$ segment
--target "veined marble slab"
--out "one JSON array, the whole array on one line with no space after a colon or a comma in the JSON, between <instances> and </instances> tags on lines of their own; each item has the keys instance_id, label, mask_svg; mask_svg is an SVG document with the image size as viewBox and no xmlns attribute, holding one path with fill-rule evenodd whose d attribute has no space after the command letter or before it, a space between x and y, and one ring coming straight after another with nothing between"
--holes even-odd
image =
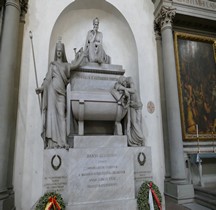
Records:
<instances>
[{"instance_id":1,"label":"veined marble slab","mask_svg":"<svg viewBox=\"0 0 216 210\"><path fill-rule=\"evenodd\" d=\"M55 191L61 193L64 200L67 205L67 210L85 210L89 209L100 210L116 209L121 210L136 210L136 202L135 198L141 184L147 180L152 180L152 166L151 147L126 147L126 136L85 136L83 137L77 137L74 144L76 147L68 151L64 149L54 149L44 150L44 174L43 187L44 193L48 191Z\"/></svg>"},{"instance_id":2,"label":"veined marble slab","mask_svg":"<svg viewBox=\"0 0 216 210\"><path fill-rule=\"evenodd\" d=\"M133 155L128 147L118 148L103 148L100 147L96 148L91 148L71 149L67 151L63 149L50 149L44 151L44 175L43 186L44 192L51 191L56 191L61 193L66 203L70 205L90 203L117 200L135 199L134 170L133 159Z\"/></svg>"},{"instance_id":3,"label":"veined marble slab","mask_svg":"<svg viewBox=\"0 0 216 210\"><path fill-rule=\"evenodd\" d=\"M136 210L137 208L137 203L136 199L128 200L128 199L126 200L110 201L106 202L96 203L80 205L70 205L66 206L66 210Z\"/></svg>"},{"instance_id":4,"label":"veined marble slab","mask_svg":"<svg viewBox=\"0 0 216 210\"><path fill-rule=\"evenodd\" d=\"M70 196L69 200L69 204L82 204L87 203L108 201L112 200L131 199L135 199L134 181L134 177L133 158L131 153L128 148L90 148L86 149L74 149L71 154L70 163L70 170L69 193Z\"/></svg>"},{"instance_id":5,"label":"veined marble slab","mask_svg":"<svg viewBox=\"0 0 216 210\"><path fill-rule=\"evenodd\" d=\"M74 148L89 148L106 147L127 147L127 138L125 135L121 136L115 136L109 135L111 136L75 136L74 139Z\"/></svg>"}]
</instances>

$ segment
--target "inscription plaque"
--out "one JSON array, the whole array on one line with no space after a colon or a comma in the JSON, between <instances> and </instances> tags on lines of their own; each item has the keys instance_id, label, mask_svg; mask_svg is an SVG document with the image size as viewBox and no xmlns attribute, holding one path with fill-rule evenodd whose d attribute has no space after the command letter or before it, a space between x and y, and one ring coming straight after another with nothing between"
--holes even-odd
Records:
<instances>
[{"instance_id":1,"label":"inscription plaque","mask_svg":"<svg viewBox=\"0 0 216 210\"><path fill-rule=\"evenodd\" d=\"M122 148L75 148L68 151L61 149L52 149L44 151L44 168L43 189L44 193L50 191L55 191L61 193L66 204L74 206L80 205L82 204L103 202L135 199L134 169L134 161L133 154L130 149L132 148L124 147ZM50 162L54 155L59 155L61 158L61 166L58 170L54 170Z\"/></svg>"},{"instance_id":2,"label":"inscription plaque","mask_svg":"<svg viewBox=\"0 0 216 210\"><path fill-rule=\"evenodd\" d=\"M97 148L95 149L78 149L72 152L72 157L70 160L71 170L70 175L71 173L69 192L70 196L69 203L77 204L82 203L88 202L89 203L93 202L102 201L121 199L134 199L134 180L133 159L132 155L127 148Z\"/></svg>"},{"instance_id":3,"label":"inscription plaque","mask_svg":"<svg viewBox=\"0 0 216 210\"><path fill-rule=\"evenodd\" d=\"M67 203L68 201L68 169L68 160L67 162L68 156L68 152L65 153L65 150L57 149L50 149L48 150L44 150L44 168L43 187L43 192L56 192L61 193L63 197L65 202ZM61 161L61 164L57 171L55 167L53 169L53 164L54 166L58 166ZM59 162L59 159L62 160Z\"/></svg>"}]
</instances>

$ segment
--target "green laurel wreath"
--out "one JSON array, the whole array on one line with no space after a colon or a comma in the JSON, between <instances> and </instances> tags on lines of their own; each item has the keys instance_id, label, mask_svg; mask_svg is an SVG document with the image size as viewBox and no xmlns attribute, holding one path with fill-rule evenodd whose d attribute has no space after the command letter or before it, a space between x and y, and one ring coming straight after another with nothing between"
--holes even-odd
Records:
<instances>
[{"instance_id":1,"label":"green laurel wreath","mask_svg":"<svg viewBox=\"0 0 216 210\"><path fill-rule=\"evenodd\" d=\"M149 182L152 182L152 188L155 192L161 203L162 201L162 197L158 187L151 181L147 181L143 183L140 188L138 192L137 200L138 208L140 210L150 210L149 203L148 204L149 194L149 186L147 186L151 183ZM159 210L159 209L153 197L154 208L155 210Z\"/></svg>"},{"instance_id":2,"label":"green laurel wreath","mask_svg":"<svg viewBox=\"0 0 216 210\"><path fill-rule=\"evenodd\" d=\"M54 192L47 192L49 193L45 193L39 200L36 206L35 210L44 210L47 204L50 197L54 197L55 196L57 201L61 207L62 210L65 210L65 204L62 197L61 198L61 194Z\"/></svg>"}]
</instances>

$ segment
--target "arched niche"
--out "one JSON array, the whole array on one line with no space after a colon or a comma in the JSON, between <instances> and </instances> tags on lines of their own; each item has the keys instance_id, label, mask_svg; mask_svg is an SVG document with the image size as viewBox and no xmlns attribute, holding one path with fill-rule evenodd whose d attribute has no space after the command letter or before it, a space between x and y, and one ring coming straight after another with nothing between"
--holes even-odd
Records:
<instances>
[{"instance_id":1,"label":"arched niche","mask_svg":"<svg viewBox=\"0 0 216 210\"><path fill-rule=\"evenodd\" d=\"M138 62L137 49L136 44L133 33L127 21L120 11L111 4L103 0L76 0L67 6L62 12L57 19L55 23L52 31L50 40L49 57L49 61L53 61L54 55L55 45L60 35L62 37L62 41L65 45L68 62L72 61L74 57L74 48L79 49L85 45L86 37L88 31L93 28L93 24L92 20L97 16L100 20L99 31L103 32L103 45L106 53L111 56L111 63L113 64L122 65L126 72L125 75L128 76L132 76L136 82L137 87L139 87Z\"/></svg>"}]
</instances>

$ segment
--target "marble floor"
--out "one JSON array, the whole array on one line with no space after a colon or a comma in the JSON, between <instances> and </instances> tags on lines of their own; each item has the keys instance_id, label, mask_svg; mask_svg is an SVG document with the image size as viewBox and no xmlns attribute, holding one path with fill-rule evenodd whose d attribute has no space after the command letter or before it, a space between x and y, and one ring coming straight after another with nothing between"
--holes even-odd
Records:
<instances>
[{"instance_id":1,"label":"marble floor","mask_svg":"<svg viewBox=\"0 0 216 210\"><path fill-rule=\"evenodd\" d=\"M193 210L212 210L208 208L200 205L196 203L190 203L188 204L187 204L182 205L188 209Z\"/></svg>"},{"instance_id":2,"label":"marble floor","mask_svg":"<svg viewBox=\"0 0 216 210\"><path fill-rule=\"evenodd\" d=\"M174 203L171 199L167 198L166 199L166 210L212 210L208 208L200 205L196 203L192 202L194 203L190 203L182 205L181 205Z\"/></svg>"}]
</instances>

